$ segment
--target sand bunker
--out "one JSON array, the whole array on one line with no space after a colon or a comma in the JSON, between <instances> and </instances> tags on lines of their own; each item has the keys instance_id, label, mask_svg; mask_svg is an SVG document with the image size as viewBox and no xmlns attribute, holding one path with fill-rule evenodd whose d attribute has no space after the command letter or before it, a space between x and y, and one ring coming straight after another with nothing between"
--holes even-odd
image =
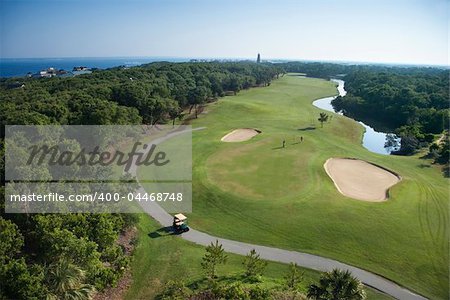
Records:
<instances>
[{"instance_id":1,"label":"sand bunker","mask_svg":"<svg viewBox=\"0 0 450 300\"><path fill-rule=\"evenodd\" d=\"M245 141L250 139L261 132L261 131L254 129L248 128L244 128L242 129L238 129L234 130L226 135L222 137L221 141L226 142L240 142Z\"/></svg>"},{"instance_id":2,"label":"sand bunker","mask_svg":"<svg viewBox=\"0 0 450 300\"><path fill-rule=\"evenodd\" d=\"M402 179L400 177L389 171L364 161L355 159L337 158L330 158L325 162L324 166L327 173L333 181L339 192L346 196L360 200L375 202L378 202L386 200L388 196L388 189Z\"/></svg>"}]
</instances>

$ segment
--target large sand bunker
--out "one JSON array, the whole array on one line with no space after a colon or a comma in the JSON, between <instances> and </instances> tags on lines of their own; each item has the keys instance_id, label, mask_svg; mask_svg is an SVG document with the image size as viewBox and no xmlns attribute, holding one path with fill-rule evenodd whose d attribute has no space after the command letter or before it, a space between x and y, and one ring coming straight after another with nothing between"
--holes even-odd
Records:
<instances>
[{"instance_id":1,"label":"large sand bunker","mask_svg":"<svg viewBox=\"0 0 450 300\"><path fill-rule=\"evenodd\" d=\"M339 192L346 196L360 200L375 202L380 202L386 200L388 195L388 189L402 179L399 176L387 170L362 160L342 158L330 158L325 162L324 166L327 173L333 181Z\"/></svg>"},{"instance_id":2,"label":"large sand bunker","mask_svg":"<svg viewBox=\"0 0 450 300\"><path fill-rule=\"evenodd\" d=\"M222 137L221 141L226 142L240 142L248 140L260 133L261 133L261 131L254 129L248 128L245 128L241 129L236 129Z\"/></svg>"}]
</instances>

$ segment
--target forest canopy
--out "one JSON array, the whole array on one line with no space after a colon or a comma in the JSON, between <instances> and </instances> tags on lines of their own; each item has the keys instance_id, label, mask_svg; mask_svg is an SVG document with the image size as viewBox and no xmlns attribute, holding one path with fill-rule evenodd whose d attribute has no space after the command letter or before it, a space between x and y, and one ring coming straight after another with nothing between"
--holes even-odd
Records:
<instances>
[{"instance_id":1,"label":"forest canopy","mask_svg":"<svg viewBox=\"0 0 450 300\"><path fill-rule=\"evenodd\" d=\"M208 101L252 87L269 85L272 79L283 71L277 66L251 63L169 63L161 62L130 68L119 67L70 78L9 78L0 80L0 115L3 138L5 125L46 125L50 124L71 125L151 124L162 123L180 118L184 109L195 110ZM0 299L67 299L73 294L89 296L96 290L101 291L116 284L128 266L129 260L122 245L118 243L118 236L129 229L137 220L134 214L4 214L5 179L4 174L4 142L2 138L0 146L2 178L0 193Z\"/></svg>"},{"instance_id":2,"label":"forest canopy","mask_svg":"<svg viewBox=\"0 0 450 300\"><path fill-rule=\"evenodd\" d=\"M335 109L342 112L346 115L363 122L381 131L394 131L402 140L402 147L396 154L411 154L423 146L428 146L433 140L433 135L442 133L449 129L449 80L450 72L448 68L416 67L377 65L356 65L344 64L291 62L280 65L288 72L295 72L306 73L307 76L323 78L342 78L345 82L345 88L347 92L346 97L337 97L332 103Z\"/></svg>"},{"instance_id":3,"label":"forest canopy","mask_svg":"<svg viewBox=\"0 0 450 300\"><path fill-rule=\"evenodd\" d=\"M348 96L336 98L333 105L347 114L371 124L381 124L397 131L403 140L419 148L421 142L433 141L433 135L449 128L449 73L447 69L419 67L362 66L341 64L293 62L287 63L219 62L174 63L159 62L130 68L118 67L69 78L0 78L0 116L3 137L4 125L40 125L55 124L68 125L152 124L174 121L182 118L186 111L197 113L201 106L222 96L235 94L244 89L269 85L273 79L287 72L305 73L311 77L329 78L338 76L344 79ZM76 287L85 291L102 290L116 283L128 265L128 259L123 250L116 242L120 233L126 230L137 220L132 215L120 214L4 214L4 161L0 160L2 178L0 210L0 298L38 299L62 297L55 284L55 274L64 269L76 277ZM448 143L444 143L443 150L448 162ZM1 157L4 157L4 143L1 139L0 146Z\"/></svg>"},{"instance_id":4,"label":"forest canopy","mask_svg":"<svg viewBox=\"0 0 450 300\"><path fill-rule=\"evenodd\" d=\"M20 78L23 87L9 88L18 82L17 78L4 79L0 80L0 117L2 125L11 124L62 124L104 125L113 124L153 124L178 117L182 109L186 107L196 108L212 98L223 96L227 93L235 93L251 87L268 85L275 76L283 71L275 65L244 62L220 63L216 62L194 63L176 63L160 62L129 68L118 67L106 70L99 70L89 74L68 78Z\"/></svg>"}]
</instances>

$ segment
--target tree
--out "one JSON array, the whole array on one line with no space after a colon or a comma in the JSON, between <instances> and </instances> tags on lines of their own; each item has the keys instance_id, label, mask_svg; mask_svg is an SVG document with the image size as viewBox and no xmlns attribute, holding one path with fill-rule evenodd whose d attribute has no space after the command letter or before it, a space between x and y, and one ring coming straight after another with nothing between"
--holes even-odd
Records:
<instances>
[{"instance_id":1,"label":"tree","mask_svg":"<svg viewBox=\"0 0 450 300\"><path fill-rule=\"evenodd\" d=\"M331 272L327 272L322 274L318 284L313 284L308 287L308 297L313 299L322 300L361 300L367 298L362 284L358 279L351 275L350 271L346 270L333 269Z\"/></svg>"},{"instance_id":2,"label":"tree","mask_svg":"<svg viewBox=\"0 0 450 300\"><path fill-rule=\"evenodd\" d=\"M16 258L19 254L24 243L24 239L19 230L17 225L0 217L0 299L36 299L44 297L44 291L45 289L42 285L42 274L41 269L34 265L27 265L24 258Z\"/></svg>"},{"instance_id":3,"label":"tree","mask_svg":"<svg viewBox=\"0 0 450 300\"><path fill-rule=\"evenodd\" d=\"M47 296L47 300L60 299L66 299L77 300L90 299L95 290L94 287L88 284L84 284L85 277L85 273L81 268L71 263L67 258L63 258L50 266L46 275L46 279L49 292Z\"/></svg>"},{"instance_id":4,"label":"tree","mask_svg":"<svg viewBox=\"0 0 450 300\"><path fill-rule=\"evenodd\" d=\"M45 298L46 292L46 288L43 284L44 273L42 267L35 264L31 265L26 263L24 257L17 259L12 259L4 264L0 264L0 299L41 299Z\"/></svg>"},{"instance_id":5,"label":"tree","mask_svg":"<svg viewBox=\"0 0 450 300\"><path fill-rule=\"evenodd\" d=\"M296 263L291 263L289 267L289 271L287 275L285 277L285 284L289 290L296 291L298 290L300 282L303 280L303 274Z\"/></svg>"},{"instance_id":6,"label":"tree","mask_svg":"<svg viewBox=\"0 0 450 300\"><path fill-rule=\"evenodd\" d=\"M249 293L249 291L243 286L241 282L233 282L235 283L227 284L217 284L211 289L214 297L210 299L232 299L249 300L251 299Z\"/></svg>"},{"instance_id":7,"label":"tree","mask_svg":"<svg viewBox=\"0 0 450 300\"><path fill-rule=\"evenodd\" d=\"M221 243L220 245L217 239L216 242L211 244L206 247L206 252L202 260L201 266L204 270L206 274L210 279L214 279L216 276L216 268L218 264L223 264L227 262L227 257Z\"/></svg>"},{"instance_id":8,"label":"tree","mask_svg":"<svg viewBox=\"0 0 450 300\"><path fill-rule=\"evenodd\" d=\"M263 288L257 285L249 289L249 295L250 299L255 300L261 300L272 299L270 290L266 288Z\"/></svg>"},{"instance_id":9,"label":"tree","mask_svg":"<svg viewBox=\"0 0 450 300\"><path fill-rule=\"evenodd\" d=\"M189 112L190 114L193 108L195 109L195 116L197 119L198 115L198 106L204 103L208 95L208 89L204 86L197 86L196 88L190 91L189 92L188 97L188 101L191 106Z\"/></svg>"},{"instance_id":10,"label":"tree","mask_svg":"<svg viewBox=\"0 0 450 300\"><path fill-rule=\"evenodd\" d=\"M183 115L181 110L178 105L177 102L174 102L174 106L173 104L169 109L169 113L168 111L170 117L172 121L172 127L174 127L176 118L181 119Z\"/></svg>"},{"instance_id":11,"label":"tree","mask_svg":"<svg viewBox=\"0 0 450 300\"><path fill-rule=\"evenodd\" d=\"M267 265L267 262L261 259L259 254L257 254L256 250L252 249L246 256L244 259L243 264L245 268L245 271L244 276L249 279L255 279L258 277L256 276L261 276L263 272Z\"/></svg>"},{"instance_id":12,"label":"tree","mask_svg":"<svg viewBox=\"0 0 450 300\"><path fill-rule=\"evenodd\" d=\"M391 151L393 150L397 150L399 147L399 141L400 139L394 134L386 134L386 139L384 147Z\"/></svg>"},{"instance_id":13,"label":"tree","mask_svg":"<svg viewBox=\"0 0 450 300\"><path fill-rule=\"evenodd\" d=\"M240 77L234 74L230 74L226 80L225 83L225 89L228 91L232 91L236 96L236 93L240 91L241 87L242 87Z\"/></svg>"},{"instance_id":14,"label":"tree","mask_svg":"<svg viewBox=\"0 0 450 300\"><path fill-rule=\"evenodd\" d=\"M446 133L443 140L443 143L441 143L438 153L438 157L436 158L436 162L442 164L448 164L450 159L450 143L448 135L448 133Z\"/></svg>"},{"instance_id":15,"label":"tree","mask_svg":"<svg viewBox=\"0 0 450 300\"><path fill-rule=\"evenodd\" d=\"M165 284L164 289L161 295L160 294L160 299L165 300L182 300L186 299L190 296L191 292L189 288L187 288L183 282L179 281L174 281L170 280Z\"/></svg>"},{"instance_id":16,"label":"tree","mask_svg":"<svg viewBox=\"0 0 450 300\"><path fill-rule=\"evenodd\" d=\"M321 112L323 113L320 113L318 120L320 123L321 121L321 127L323 127L323 123L327 121L329 117L329 115L326 115L328 114Z\"/></svg>"},{"instance_id":17,"label":"tree","mask_svg":"<svg viewBox=\"0 0 450 300\"><path fill-rule=\"evenodd\" d=\"M401 139L401 145L399 150L393 153L396 153L394 154L410 155L414 154L417 149L419 146L419 142L417 138L413 136L402 136Z\"/></svg>"},{"instance_id":18,"label":"tree","mask_svg":"<svg viewBox=\"0 0 450 300\"><path fill-rule=\"evenodd\" d=\"M17 225L8 220L6 220L0 217L0 264L5 264L7 260L15 257L20 251L24 243L23 237L18 229Z\"/></svg>"}]
</instances>

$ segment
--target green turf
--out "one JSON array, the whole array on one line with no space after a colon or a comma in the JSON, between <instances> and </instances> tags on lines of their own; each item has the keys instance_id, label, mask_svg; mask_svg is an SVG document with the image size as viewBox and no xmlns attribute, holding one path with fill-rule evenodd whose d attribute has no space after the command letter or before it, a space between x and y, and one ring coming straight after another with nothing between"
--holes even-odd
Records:
<instances>
[{"instance_id":1,"label":"green turf","mask_svg":"<svg viewBox=\"0 0 450 300\"><path fill-rule=\"evenodd\" d=\"M443 177L439 168L418 157L385 156L372 153L361 146L363 128L350 119L336 115L322 129L317 120L320 110L311 105L312 100L337 93L334 84L327 81L288 75L275 81L268 87L251 89L209 105L207 111L191 124L195 127L204 126L208 129L193 132L193 213L189 215L191 225L197 229L226 238L312 253L336 259L377 273L433 299L449 299L448 261L448 180ZM400 174L404 179L391 190L391 199L382 203L371 203L349 199L339 194L323 168L324 161L331 157L352 157L364 159L388 168ZM263 132L249 141L238 143L225 143L220 141L222 136L235 128L257 128ZM305 141L296 144L294 139L303 136ZM286 148L280 149L282 139L286 139ZM137 175L141 176L145 169L141 168Z\"/></svg>"},{"instance_id":2,"label":"green turf","mask_svg":"<svg viewBox=\"0 0 450 300\"><path fill-rule=\"evenodd\" d=\"M189 285L196 283L202 284L204 277L200 266L201 258L204 253L205 248L183 240L177 236L170 236L160 231L158 232L159 227L154 220L145 215L141 215L138 226L138 241L137 246L133 255L132 268L132 284L125 295L125 299L152 299L161 291L163 284L169 280L183 280ZM240 278L243 271L242 262L243 256L228 254L228 260L227 264L218 268L218 271L221 281L233 281ZM261 285L267 287L275 287L283 284L283 276L287 273L288 265L269 262L263 277ZM319 273L311 270L303 269L304 274L304 278L301 285L303 290L312 282L318 281ZM392 299L385 295L378 293L371 289L365 288L369 299Z\"/></svg>"}]
</instances>

